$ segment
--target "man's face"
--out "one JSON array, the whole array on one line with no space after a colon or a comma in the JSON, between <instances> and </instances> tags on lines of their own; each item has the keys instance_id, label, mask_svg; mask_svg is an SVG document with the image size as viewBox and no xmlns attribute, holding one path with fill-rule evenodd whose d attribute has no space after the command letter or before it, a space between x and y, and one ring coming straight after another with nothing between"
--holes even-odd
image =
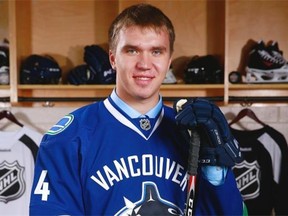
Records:
<instances>
[{"instance_id":1,"label":"man's face","mask_svg":"<svg viewBox=\"0 0 288 216\"><path fill-rule=\"evenodd\" d=\"M144 29L137 26L131 26L120 31L118 43L114 51L109 51L111 66L116 70L116 90L119 97L126 102L135 102L145 100L158 101L159 88L169 68L171 61L171 56L169 44L169 36L167 31L162 30L157 32L153 29L149 28Z\"/></svg>"}]
</instances>

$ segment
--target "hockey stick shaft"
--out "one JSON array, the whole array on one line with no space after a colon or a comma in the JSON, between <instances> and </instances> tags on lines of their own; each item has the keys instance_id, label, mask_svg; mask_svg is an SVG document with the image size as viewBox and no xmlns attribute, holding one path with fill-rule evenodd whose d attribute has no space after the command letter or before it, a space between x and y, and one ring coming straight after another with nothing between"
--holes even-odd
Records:
<instances>
[{"instance_id":1,"label":"hockey stick shaft","mask_svg":"<svg viewBox=\"0 0 288 216\"><path fill-rule=\"evenodd\" d=\"M193 211L195 195L196 183L196 178L198 166L198 162L200 146L200 136L198 130L198 128L194 128L193 130L188 130L190 136L188 154L187 176L187 196L185 214L186 216L190 216L193 215ZM182 106L187 102L187 99L180 99L175 105L177 105L175 107L178 114L182 109Z\"/></svg>"},{"instance_id":2,"label":"hockey stick shaft","mask_svg":"<svg viewBox=\"0 0 288 216\"><path fill-rule=\"evenodd\" d=\"M200 136L197 130L197 129L190 131L190 138L189 149L188 164L187 168L188 178L187 196L185 216L192 216L193 214L193 210L195 197L196 179L197 172L198 166L198 162L200 146Z\"/></svg>"}]
</instances>

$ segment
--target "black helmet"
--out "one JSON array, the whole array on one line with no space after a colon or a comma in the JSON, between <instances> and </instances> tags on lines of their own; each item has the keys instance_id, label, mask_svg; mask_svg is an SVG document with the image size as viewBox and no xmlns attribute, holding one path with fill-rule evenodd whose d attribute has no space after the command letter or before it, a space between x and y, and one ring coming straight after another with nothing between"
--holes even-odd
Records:
<instances>
[{"instance_id":1,"label":"black helmet","mask_svg":"<svg viewBox=\"0 0 288 216\"><path fill-rule=\"evenodd\" d=\"M91 45L89 46L85 46L84 51L84 59L85 63L89 66L90 71L96 76L97 83L100 84L115 84L116 80L116 71L111 67L108 53L102 48L98 45Z\"/></svg>"},{"instance_id":2,"label":"black helmet","mask_svg":"<svg viewBox=\"0 0 288 216\"><path fill-rule=\"evenodd\" d=\"M68 74L68 83L75 85L88 84L97 84L98 82L97 78L94 73L90 70L89 66L85 64L81 64L83 65L79 65L71 69L69 73Z\"/></svg>"},{"instance_id":3,"label":"black helmet","mask_svg":"<svg viewBox=\"0 0 288 216\"><path fill-rule=\"evenodd\" d=\"M25 59L21 66L20 81L23 84L58 84L60 80L61 76L61 70L58 64L51 56L31 55L29 57Z\"/></svg>"},{"instance_id":4,"label":"black helmet","mask_svg":"<svg viewBox=\"0 0 288 216\"><path fill-rule=\"evenodd\" d=\"M184 74L184 79L185 83L190 84L219 84L224 82L224 73L218 61L215 56L209 55L205 55L207 56L196 56L191 59L186 68Z\"/></svg>"}]
</instances>

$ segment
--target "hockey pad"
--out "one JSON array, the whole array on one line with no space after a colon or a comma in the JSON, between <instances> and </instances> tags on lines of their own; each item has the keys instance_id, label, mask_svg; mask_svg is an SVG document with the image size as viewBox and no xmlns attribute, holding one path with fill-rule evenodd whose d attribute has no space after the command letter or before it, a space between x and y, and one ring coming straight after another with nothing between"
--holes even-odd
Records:
<instances>
[{"instance_id":1,"label":"hockey pad","mask_svg":"<svg viewBox=\"0 0 288 216\"><path fill-rule=\"evenodd\" d=\"M217 105L205 99L196 98L194 99L188 100L182 105L182 109L176 116L176 124L182 129L194 129L197 127L200 134L201 143L200 150L199 159L199 163L203 164L212 165L226 166L230 167L242 161L240 149L237 141L231 134L229 126L225 117Z\"/></svg>"}]
</instances>

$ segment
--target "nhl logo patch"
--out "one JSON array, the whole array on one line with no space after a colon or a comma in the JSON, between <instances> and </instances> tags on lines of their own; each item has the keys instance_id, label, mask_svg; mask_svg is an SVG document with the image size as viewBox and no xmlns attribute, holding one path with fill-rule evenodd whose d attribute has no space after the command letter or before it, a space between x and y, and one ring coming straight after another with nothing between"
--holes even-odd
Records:
<instances>
[{"instance_id":1,"label":"nhl logo patch","mask_svg":"<svg viewBox=\"0 0 288 216\"><path fill-rule=\"evenodd\" d=\"M149 119L140 119L140 121L139 121L141 129L145 130L146 131L147 131L151 129L151 125Z\"/></svg>"},{"instance_id":2,"label":"nhl logo patch","mask_svg":"<svg viewBox=\"0 0 288 216\"><path fill-rule=\"evenodd\" d=\"M24 172L24 168L19 165L17 161L12 162L14 163L9 163L5 160L4 162L0 164L0 201L6 203L13 200L17 199L22 196L25 191Z\"/></svg>"},{"instance_id":3,"label":"nhl logo patch","mask_svg":"<svg viewBox=\"0 0 288 216\"><path fill-rule=\"evenodd\" d=\"M259 165L257 161L250 163L245 160L243 162L233 167L233 171L235 174L236 178L237 186L244 200L254 199L255 198L259 196L260 190L260 169Z\"/></svg>"}]
</instances>

